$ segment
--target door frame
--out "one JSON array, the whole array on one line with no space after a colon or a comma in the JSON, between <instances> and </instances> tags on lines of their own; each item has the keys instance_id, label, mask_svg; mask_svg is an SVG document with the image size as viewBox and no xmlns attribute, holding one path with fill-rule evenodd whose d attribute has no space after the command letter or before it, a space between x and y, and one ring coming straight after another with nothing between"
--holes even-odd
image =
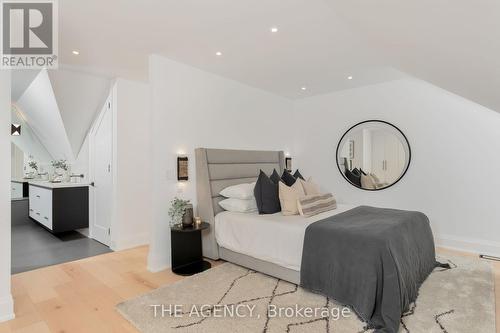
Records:
<instances>
[{"instance_id":1,"label":"door frame","mask_svg":"<svg viewBox=\"0 0 500 333\"><path fill-rule=\"evenodd\" d=\"M103 119L106 112L106 108L109 102L109 110L111 118L112 156L111 161L112 187L110 195L111 197L111 213L110 230L109 245L110 249L114 250L115 239L113 230L116 230L115 225L116 209L116 128L116 124L114 96L114 89L111 89L108 96L105 101L89 132L89 182L92 184L95 180L95 151L94 147L97 130ZM96 220L95 197L95 188L91 185L89 188L89 237L96 240L94 226Z\"/></svg>"}]
</instances>

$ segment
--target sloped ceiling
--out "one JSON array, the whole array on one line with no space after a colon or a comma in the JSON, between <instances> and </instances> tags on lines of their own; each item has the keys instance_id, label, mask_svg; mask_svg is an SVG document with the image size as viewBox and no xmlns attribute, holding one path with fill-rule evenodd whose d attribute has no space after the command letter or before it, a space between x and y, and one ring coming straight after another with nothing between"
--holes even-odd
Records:
<instances>
[{"instance_id":1,"label":"sloped ceiling","mask_svg":"<svg viewBox=\"0 0 500 333\"><path fill-rule=\"evenodd\" d=\"M17 101L18 110L29 125L38 139L53 158L58 159L65 159L71 162L75 161L75 155L72 150L66 132L52 88L47 71L42 69L39 73Z\"/></svg>"},{"instance_id":2,"label":"sloped ceiling","mask_svg":"<svg viewBox=\"0 0 500 333\"><path fill-rule=\"evenodd\" d=\"M11 141L27 155L32 155L34 159L41 162L41 163L48 164L53 158L48 152L45 147L40 141L26 121L17 106L13 106L11 110L11 115L12 123L20 124L22 129L20 136L11 136Z\"/></svg>"},{"instance_id":3,"label":"sloped ceiling","mask_svg":"<svg viewBox=\"0 0 500 333\"><path fill-rule=\"evenodd\" d=\"M364 44L396 68L495 110L500 112L500 30L500 1L490 0L477 0L473 1L461 0L424 0L414 1L380 0L375 1L353 0L345 1L327 0L331 8L354 32L363 37Z\"/></svg>"},{"instance_id":4,"label":"sloped ceiling","mask_svg":"<svg viewBox=\"0 0 500 333\"><path fill-rule=\"evenodd\" d=\"M154 53L291 98L300 98L322 93L396 79L405 73L423 79L495 110L500 111L500 21L500 2L493 0L421 0L417 1L383 0L372 1L360 0L212 0L208 1L190 0L131 0L87 1L66 0L60 2L60 60L64 63L115 76L147 80L148 55ZM280 28L276 34L269 31L272 25ZM79 56L72 55L71 50L80 50ZM222 56L215 56L215 51L222 51ZM301 90L301 86L308 86L306 91ZM90 16L93 24L87 24ZM345 79L352 74L353 80Z\"/></svg>"},{"instance_id":5,"label":"sloped ceiling","mask_svg":"<svg viewBox=\"0 0 500 333\"><path fill-rule=\"evenodd\" d=\"M110 80L104 77L91 75L67 69L60 70L42 71L19 70L13 71L12 80L12 100L17 103L21 112L26 115L27 124L32 127L37 135L45 136L45 140L41 140L44 145L57 145L45 147L54 156L71 160L77 156L99 109L103 104L110 88ZM66 144L70 145L70 151L67 150ZM61 142L63 134L67 137Z\"/></svg>"},{"instance_id":6,"label":"sloped ceiling","mask_svg":"<svg viewBox=\"0 0 500 333\"><path fill-rule=\"evenodd\" d=\"M110 81L105 78L67 70L50 70L48 73L60 113L74 156L77 156L88 132L97 113L103 105L110 88Z\"/></svg>"},{"instance_id":7,"label":"sloped ceiling","mask_svg":"<svg viewBox=\"0 0 500 333\"><path fill-rule=\"evenodd\" d=\"M39 70L13 70L11 77L11 101L17 101L33 81L39 73Z\"/></svg>"}]
</instances>

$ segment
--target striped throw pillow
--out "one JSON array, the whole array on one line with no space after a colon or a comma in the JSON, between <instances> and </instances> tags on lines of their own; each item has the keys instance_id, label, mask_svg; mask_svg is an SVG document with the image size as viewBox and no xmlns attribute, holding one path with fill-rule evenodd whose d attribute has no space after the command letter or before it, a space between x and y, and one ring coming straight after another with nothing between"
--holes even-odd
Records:
<instances>
[{"instance_id":1,"label":"striped throw pillow","mask_svg":"<svg viewBox=\"0 0 500 333\"><path fill-rule=\"evenodd\" d=\"M337 207L336 201L334 197L330 192L325 194L305 196L298 199L297 202L298 209L301 216L308 217L312 216L328 211L336 209Z\"/></svg>"}]
</instances>

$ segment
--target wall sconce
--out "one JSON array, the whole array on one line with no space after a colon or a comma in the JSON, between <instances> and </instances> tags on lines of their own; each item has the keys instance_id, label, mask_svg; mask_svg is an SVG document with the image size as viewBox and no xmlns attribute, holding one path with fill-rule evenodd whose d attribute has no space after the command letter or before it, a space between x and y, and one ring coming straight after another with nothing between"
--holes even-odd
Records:
<instances>
[{"instance_id":1,"label":"wall sconce","mask_svg":"<svg viewBox=\"0 0 500 333\"><path fill-rule=\"evenodd\" d=\"M188 181L188 157L186 156L178 156L177 159L177 177L178 181Z\"/></svg>"},{"instance_id":2,"label":"wall sconce","mask_svg":"<svg viewBox=\"0 0 500 333\"><path fill-rule=\"evenodd\" d=\"M21 125L17 124L11 124L11 135L14 136L20 136L21 134Z\"/></svg>"},{"instance_id":3,"label":"wall sconce","mask_svg":"<svg viewBox=\"0 0 500 333\"><path fill-rule=\"evenodd\" d=\"M290 157L286 157L285 160L285 169L290 172L292 172L292 158Z\"/></svg>"}]
</instances>

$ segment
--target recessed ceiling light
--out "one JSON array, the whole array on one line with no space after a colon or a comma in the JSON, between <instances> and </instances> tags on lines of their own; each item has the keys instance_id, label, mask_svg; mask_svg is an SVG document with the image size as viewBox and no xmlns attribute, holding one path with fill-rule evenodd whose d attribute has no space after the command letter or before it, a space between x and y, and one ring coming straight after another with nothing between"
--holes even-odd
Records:
<instances>
[{"instance_id":1,"label":"recessed ceiling light","mask_svg":"<svg viewBox=\"0 0 500 333\"><path fill-rule=\"evenodd\" d=\"M270 31L274 33L278 32L278 28L276 27L271 27Z\"/></svg>"},{"instance_id":2,"label":"recessed ceiling light","mask_svg":"<svg viewBox=\"0 0 500 333\"><path fill-rule=\"evenodd\" d=\"M81 53L79 51L75 50L74 50L71 52L75 55L79 55Z\"/></svg>"},{"instance_id":3,"label":"recessed ceiling light","mask_svg":"<svg viewBox=\"0 0 500 333\"><path fill-rule=\"evenodd\" d=\"M353 78L353 76L348 76L347 78L348 80L352 80Z\"/></svg>"},{"instance_id":4,"label":"recessed ceiling light","mask_svg":"<svg viewBox=\"0 0 500 333\"><path fill-rule=\"evenodd\" d=\"M219 51L217 52L216 53L217 56L221 56L222 54L223 53Z\"/></svg>"},{"instance_id":5,"label":"recessed ceiling light","mask_svg":"<svg viewBox=\"0 0 500 333\"><path fill-rule=\"evenodd\" d=\"M301 86L301 90L305 91L306 89L307 91L307 87L303 86L302 88Z\"/></svg>"}]
</instances>

